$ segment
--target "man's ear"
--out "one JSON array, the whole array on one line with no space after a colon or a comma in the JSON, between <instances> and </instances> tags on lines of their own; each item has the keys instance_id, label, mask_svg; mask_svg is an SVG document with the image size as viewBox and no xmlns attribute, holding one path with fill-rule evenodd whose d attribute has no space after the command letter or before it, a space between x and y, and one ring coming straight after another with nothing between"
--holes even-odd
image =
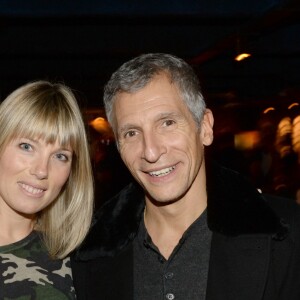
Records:
<instances>
[{"instance_id":1,"label":"man's ear","mask_svg":"<svg viewBox=\"0 0 300 300\"><path fill-rule=\"evenodd\" d=\"M208 146L212 144L213 140L213 130L214 118L211 110L210 109L206 109L204 115L201 126L201 136L203 144L203 145Z\"/></svg>"}]
</instances>

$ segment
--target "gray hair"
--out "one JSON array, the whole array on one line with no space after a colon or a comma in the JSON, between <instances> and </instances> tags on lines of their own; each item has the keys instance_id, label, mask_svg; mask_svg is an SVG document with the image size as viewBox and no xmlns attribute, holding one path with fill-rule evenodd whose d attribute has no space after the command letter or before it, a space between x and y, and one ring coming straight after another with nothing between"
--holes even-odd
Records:
<instances>
[{"instance_id":1,"label":"gray hair","mask_svg":"<svg viewBox=\"0 0 300 300\"><path fill-rule=\"evenodd\" d=\"M181 93L183 101L185 102L197 125L199 126L203 117L206 106L200 87L199 81L197 76L190 65L183 60L173 55L161 53L150 53L141 55L123 64L117 71L113 73L110 79L104 89L104 104L107 117L109 122L112 126L114 131L116 130L114 122L114 116L113 107L118 94L123 92L130 93L134 93L146 86L155 76L164 73L169 77L171 82L175 83Z\"/></svg>"}]
</instances>

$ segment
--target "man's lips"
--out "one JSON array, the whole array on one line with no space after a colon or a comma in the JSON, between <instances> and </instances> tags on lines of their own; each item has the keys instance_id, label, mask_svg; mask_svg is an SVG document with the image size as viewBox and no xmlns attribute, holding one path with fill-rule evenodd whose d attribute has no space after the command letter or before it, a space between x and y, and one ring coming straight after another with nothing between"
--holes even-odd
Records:
<instances>
[{"instance_id":1,"label":"man's lips","mask_svg":"<svg viewBox=\"0 0 300 300\"><path fill-rule=\"evenodd\" d=\"M149 175L153 177L160 177L165 176L172 172L176 167L175 165L170 167L169 167L161 169L161 170L154 171L148 172Z\"/></svg>"}]
</instances>

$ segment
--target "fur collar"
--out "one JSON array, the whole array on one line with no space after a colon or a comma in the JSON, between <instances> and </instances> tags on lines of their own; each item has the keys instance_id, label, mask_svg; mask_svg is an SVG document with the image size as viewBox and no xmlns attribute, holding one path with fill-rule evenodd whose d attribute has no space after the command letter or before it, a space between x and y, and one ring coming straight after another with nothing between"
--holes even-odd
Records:
<instances>
[{"instance_id":1,"label":"fur collar","mask_svg":"<svg viewBox=\"0 0 300 300\"><path fill-rule=\"evenodd\" d=\"M268 234L277 239L283 239L287 233L287 229L266 202L263 196L254 188L238 173L223 167L212 164L206 168L210 171L207 174L207 184L208 202L207 211L208 225L211 230L228 236L236 236L242 234ZM124 249L135 237L144 209L144 194L142 189L137 184L133 183L125 188L116 196L104 204L101 210L96 214L92 228L85 241L77 252L76 257L82 260L103 256L113 256Z\"/></svg>"}]
</instances>

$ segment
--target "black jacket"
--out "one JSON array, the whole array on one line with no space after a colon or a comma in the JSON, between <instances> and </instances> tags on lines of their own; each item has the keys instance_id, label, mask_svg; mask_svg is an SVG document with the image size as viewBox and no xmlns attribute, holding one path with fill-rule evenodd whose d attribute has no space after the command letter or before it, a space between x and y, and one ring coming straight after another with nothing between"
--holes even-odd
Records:
<instances>
[{"instance_id":1,"label":"black jacket","mask_svg":"<svg viewBox=\"0 0 300 300\"><path fill-rule=\"evenodd\" d=\"M207 183L208 203L207 210L208 226L213 233L212 237L206 300L300 300L300 209L294 201L270 196L262 195L237 173L228 169L220 167L210 167L207 176ZM134 184L130 184L115 197L108 201L96 215L94 224L87 238L81 247L72 257L72 263L74 283L78 299L133 300L133 256L132 241L135 237L144 209L144 195L142 190Z\"/></svg>"}]
</instances>

